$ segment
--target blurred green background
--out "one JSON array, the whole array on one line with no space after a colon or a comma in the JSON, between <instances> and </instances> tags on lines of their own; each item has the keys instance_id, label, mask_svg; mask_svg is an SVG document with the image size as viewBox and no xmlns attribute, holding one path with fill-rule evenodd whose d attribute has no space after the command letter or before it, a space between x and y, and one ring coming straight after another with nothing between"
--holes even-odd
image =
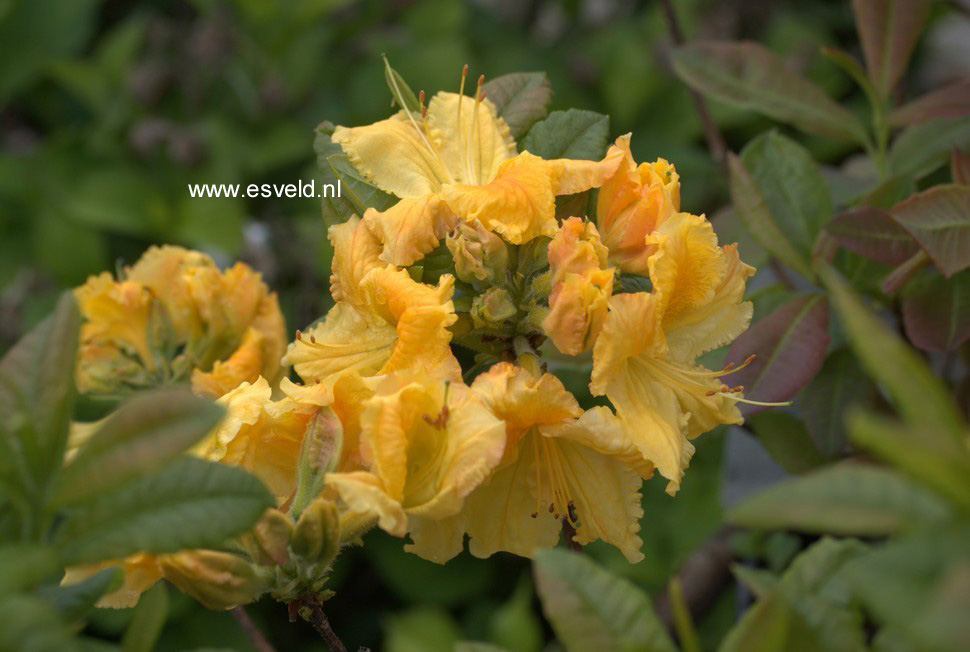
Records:
<instances>
[{"instance_id":1,"label":"blurred green background","mask_svg":"<svg viewBox=\"0 0 970 652\"><path fill-rule=\"evenodd\" d=\"M60 289L81 284L87 276L136 259L151 243L176 243L205 250L222 263L241 258L261 271L280 297L290 330L307 324L326 310L330 254L316 199L191 199L186 186L198 183L289 183L317 177L312 129L325 118L339 124L363 124L385 117L391 109L380 56L383 52L414 89L457 91L462 63L488 78L519 70L546 70L554 88L553 109L584 108L611 114L613 136L632 130L636 160L669 159L680 170L685 210L711 214L726 202L725 181L707 152L688 92L670 73L665 54L671 41L658 3L617 0L450 1L248 0L0 0L0 352L51 307ZM505 555L482 561L465 555L442 568L401 552L400 541L375 532L364 547L339 558L328 614L346 643L399 652L449 649L458 638L488 640L522 652L541 650L549 636L534 604L527 561ZM816 54L820 43L858 51L849 2L833 0L751 1L680 0L674 4L689 38L752 39L767 45L832 93L862 107L846 76ZM591 554L656 595L676 568L720 527L723 434L715 431L703 438L682 491L673 501L658 480L645 486L644 562L632 567L610 548L591 546ZM252 648L231 616L207 611L173 591L173 607L159 649ZM279 650L325 649L306 623L287 624L284 606L265 601L249 609ZM770 124L755 115L713 105L715 119L735 149ZM735 591L728 587L701 623L702 638L715 641L735 618ZM121 632L131 613L103 610L90 624L91 631L111 639ZM783 565L799 545L783 538L758 544ZM806 141L814 153L834 163L844 154L833 142ZM725 240L736 239L727 220L717 224Z\"/></svg>"}]
</instances>

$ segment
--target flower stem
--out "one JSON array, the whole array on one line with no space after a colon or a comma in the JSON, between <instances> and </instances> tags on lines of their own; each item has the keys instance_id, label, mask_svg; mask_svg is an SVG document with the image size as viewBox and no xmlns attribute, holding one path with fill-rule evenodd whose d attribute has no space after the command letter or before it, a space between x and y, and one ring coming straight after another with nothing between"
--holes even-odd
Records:
<instances>
[{"instance_id":1,"label":"flower stem","mask_svg":"<svg viewBox=\"0 0 970 652\"><path fill-rule=\"evenodd\" d=\"M256 625L242 606L238 606L229 610L258 652L276 652L275 648L270 644L261 631Z\"/></svg>"},{"instance_id":2,"label":"flower stem","mask_svg":"<svg viewBox=\"0 0 970 652\"><path fill-rule=\"evenodd\" d=\"M331 652L346 652L346 648L340 639L332 629L319 600L316 596L308 595L289 603L291 622L295 617L293 613L297 613L313 626L318 633L323 638Z\"/></svg>"}]
</instances>

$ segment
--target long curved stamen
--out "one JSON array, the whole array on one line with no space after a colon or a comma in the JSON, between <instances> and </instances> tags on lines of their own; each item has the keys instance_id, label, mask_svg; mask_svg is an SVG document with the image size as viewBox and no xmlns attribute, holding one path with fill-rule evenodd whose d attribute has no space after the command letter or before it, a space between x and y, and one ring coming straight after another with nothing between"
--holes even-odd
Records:
<instances>
[{"instance_id":1,"label":"long curved stamen","mask_svg":"<svg viewBox=\"0 0 970 652\"><path fill-rule=\"evenodd\" d=\"M466 173L468 177L468 183L477 185L481 183L480 175L481 167L481 149L479 140L476 136L479 110L485 94L481 91L484 83L484 76L483 74L478 77L471 129L466 145Z\"/></svg>"},{"instance_id":2,"label":"long curved stamen","mask_svg":"<svg viewBox=\"0 0 970 652\"><path fill-rule=\"evenodd\" d=\"M701 371L685 370L681 372L686 375L700 377L720 377L736 373L750 365L756 358L756 354L750 354L741 365L734 365L734 363L729 363L720 370L714 371Z\"/></svg>"}]
</instances>

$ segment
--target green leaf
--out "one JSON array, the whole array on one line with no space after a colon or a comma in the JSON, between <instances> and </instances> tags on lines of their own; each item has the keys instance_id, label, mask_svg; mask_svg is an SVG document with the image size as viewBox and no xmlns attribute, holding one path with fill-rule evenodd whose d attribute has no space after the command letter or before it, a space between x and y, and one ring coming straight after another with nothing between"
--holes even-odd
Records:
<instances>
[{"instance_id":1,"label":"green leaf","mask_svg":"<svg viewBox=\"0 0 970 652\"><path fill-rule=\"evenodd\" d=\"M908 339L920 349L935 351L953 351L970 338L970 270L964 270L947 279L938 274L929 274L915 280L907 286L903 302L903 321Z\"/></svg>"},{"instance_id":2,"label":"green leaf","mask_svg":"<svg viewBox=\"0 0 970 652\"><path fill-rule=\"evenodd\" d=\"M904 73L929 12L931 4L930 0L853 0L853 9L870 79L880 97L887 98Z\"/></svg>"},{"instance_id":3,"label":"green leaf","mask_svg":"<svg viewBox=\"0 0 970 652\"><path fill-rule=\"evenodd\" d=\"M715 99L764 114L776 120L791 124L809 133L862 143L868 141L865 129L855 116L835 102L820 88L800 75L790 70L779 57L755 42L739 42L694 41L675 48L672 54L672 62L675 73L692 88Z\"/></svg>"},{"instance_id":4,"label":"green leaf","mask_svg":"<svg viewBox=\"0 0 970 652\"><path fill-rule=\"evenodd\" d=\"M861 300L831 267L823 264L820 274L839 316L851 346L867 371L875 380L884 385L899 411L910 423L918 424L929 432L958 439L963 438L964 422L959 412L950 400L947 388L913 349L909 347L865 306Z\"/></svg>"},{"instance_id":5,"label":"green leaf","mask_svg":"<svg viewBox=\"0 0 970 652\"><path fill-rule=\"evenodd\" d=\"M122 568L117 566L104 569L92 575L79 583L61 586L44 587L39 593L52 603L55 609L61 614L61 618L68 622L76 622L82 619L94 608L97 601L104 595L120 588L124 581L125 573Z\"/></svg>"},{"instance_id":6,"label":"green leaf","mask_svg":"<svg viewBox=\"0 0 970 652\"><path fill-rule=\"evenodd\" d=\"M964 149L970 147L970 117L938 118L908 127L897 136L889 151L889 163L894 175L909 176L918 179L931 173L946 162L952 147Z\"/></svg>"},{"instance_id":7,"label":"green leaf","mask_svg":"<svg viewBox=\"0 0 970 652\"><path fill-rule=\"evenodd\" d=\"M856 411L851 414L848 422L851 438L857 446L867 449L957 505L970 513L970 454L960 441L927 433L923 425L910 426L866 412Z\"/></svg>"},{"instance_id":8,"label":"green leaf","mask_svg":"<svg viewBox=\"0 0 970 652\"><path fill-rule=\"evenodd\" d=\"M510 598L495 610L491 618L489 638L500 646L519 652L537 652L542 648L543 640L542 624L533 608L533 587L528 575L523 575Z\"/></svg>"},{"instance_id":9,"label":"green leaf","mask_svg":"<svg viewBox=\"0 0 970 652\"><path fill-rule=\"evenodd\" d=\"M895 220L916 239L943 274L948 277L970 266L970 187L954 184L936 186L915 195L891 209L890 213Z\"/></svg>"},{"instance_id":10,"label":"green leaf","mask_svg":"<svg viewBox=\"0 0 970 652\"><path fill-rule=\"evenodd\" d=\"M958 118L970 115L970 80L962 80L930 92L892 111L888 117L888 122L894 126L899 126L923 122L936 118Z\"/></svg>"},{"instance_id":11,"label":"green leaf","mask_svg":"<svg viewBox=\"0 0 970 652\"><path fill-rule=\"evenodd\" d=\"M255 522L266 508L273 506L275 502L263 485L253 476L242 470L193 458L182 458L155 472L134 478L114 492L100 496L67 511L53 542L61 549L66 564L80 564L122 558L136 551L159 553L172 552L185 548L216 546L228 538L243 532Z\"/></svg>"},{"instance_id":12,"label":"green leaf","mask_svg":"<svg viewBox=\"0 0 970 652\"><path fill-rule=\"evenodd\" d=\"M40 546L33 544L4 543L0 548L0 595L32 589L58 573L62 568L59 558L55 551L47 546Z\"/></svg>"},{"instance_id":13,"label":"green leaf","mask_svg":"<svg viewBox=\"0 0 970 652\"><path fill-rule=\"evenodd\" d=\"M421 109L418 99L400 74L392 68L386 55L381 55L385 65L385 78L389 89L395 102L400 108L413 113L420 113Z\"/></svg>"},{"instance_id":14,"label":"green leaf","mask_svg":"<svg viewBox=\"0 0 970 652\"><path fill-rule=\"evenodd\" d=\"M443 610L431 607L417 607L395 613L389 617L385 627L385 636L383 648L388 652L452 652L461 636L461 631L449 614Z\"/></svg>"},{"instance_id":15,"label":"green leaf","mask_svg":"<svg viewBox=\"0 0 970 652\"><path fill-rule=\"evenodd\" d=\"M122 639L121 646L122 652L151 652L155 649L158 638L165 624L169 610L168 590L166 584L160 583L141 595L133 616Z\"/></svg>"},{"instance_id":16,"label":"green leaf","mask_svg":"<svg viewBox=\"0 0 970 652\"><path fill-rule=\"evenodd\" d=\"M14 483L24 498L36 497L46 491L50 479L61 467L76 393L73 382L80 325L80 316L72 294L68 292L61 297L54 312L11 348L0 362L0 430L2 446L0 450L0 479L6 479L15 467L18 479L6 480Z\"/></svg>"},{"instance_id":17,"label":"green leaf","mask_svg":"<svg viewBox=\"0 0 970 652\"><path fill-rule=\"evenodd\" d=\"M843 453L847 440L847 429L845 424L848 408L856 404L864 404L875 398L877 391L871 380L865 374L854 355L847 349L841 349L829 354L820 371L804 389L799 396L798 405L808 432L818 449L825 457L836 457Z\"/></svg>"},{"instance_id":18,"label":"green leaf","mask_svg":"<svg viewBox=\"0 0 970 652\"><path fill-rule=\"evenodd\" d=\"M774 593L758 601L754 606L748 609L737 624L728 634L718 648L718 652L775 652L782 650L789 652L816 652L821 649L817 636L797 617L781 593Z\"/></svg>"},{"instance_id":19,"label":"green leaf","mask_svg":"<svg viewBox=\"0 0 970 652\"><path fill-rule=\"evenodd\" d=\"M552 96L552 89L545 72L519 72L500 76L485 83L483 88L485 95L496 107L498 114L509 126L512 137L518 141L539 120L546 116Z\"/></svg>"},{"instance_id":20,"label":"green leaf","mask_svg":"<svg viewBox=\"0 0 970 652\"><path fill-rule=\"evenodd\" d=\"M769 131L749 142L740 154L741 160L758 186L776 225L799 253L803 259L810 260L815 242L819 233L832 216L832 206L826 183L810 154L799 144L775 131Z\"/></svg>"},{"instance_id":21,"label":"green leaf","mask_svg":"<svg viewBox=\"0 0 970 652\"><path fill-rule=\"evenodd\" d=\"M545 159L566 158L571 159L598 160L605 154L609 139L609 116L590 111L574 109L563 111L555 111L532 127L519 144L519 151L526 151Z\"/></svg>"},{"instance_id":22,"label":"green leaf","mask_svg":"<svg viewBox=\"0 0 970 652\"><path fill-rule=\"evenodd\" d=\"M53 609L49 602L39 597L15 594L0 597L0 652L71 652L79 650L79 644Z\"/></svg>"},{"instance_id":23,"label":"green leaf","mask_svg":"<svg viewBox=\"0 0 970 652\"><path fill-rule=\"evenodd\" d=\"M864 605L877 622L900 631L921 650L970 650L970 628L966 616L970 608L970 556L967 545L970 535L967 524L956 527L923 531L889 543L847 564L844 569L845 576Z\"/></svg>"},{"instance_id":24,"label":"green leaf","mask_svg":"<svg viewBox=\"0 0 970 652\"><path fill-rule=\"evenodd\" d=\"M873 207L863 207L838 214L824 229L843 247L866 258L891 265L900 265L919 251L919 245L907 231L894 221L888 212Z\"/></svg>"},{"instance_id":25,"label":"green leaf","mask_svg":"<svg viewBox=\"0 0 970 652\"><path fill-rule=\"evenodd\" d=\"M454 645L454 652L510 652L505 648L495 645L489 643L473 641L460 641Z\"/></svg>"},{"instance_id":26,"label":"green leaf","mask_svg":"<svg viewBox=\"0 0 970 652\"><path fill-rule=\"evenodd\" d=\"M762 529L789 529L806 532L867 536L882 536L929 522L940 521L950 517L949 509L936 496L891 470L870 466L845 463L837 466L824 468L768 488L743 501L728 514L728 521L741 526Z\"/></svg>"},{"instance_id":27,"label":"green leaf","mask_svg":"<svg viewBox=\"0 0 970 652\"><path fill-rule=\"evenodd\" d=\"M731 571L735 576L755 597L759 599L767 597L777 589L780 580L776 575L768 570L746 566L738 563L731 564Z\"/></svg>"},{"instance_id":28,"label":"green leaf","mask_svg":"<svg viewBox=\"0 0 970 652\"><path fill-rule=\"evenodd\" d=\"M970 157L955 146L951 150L951 178L954 183L965 186L970 186Z\"/></svg>"},{"instance_id":29,"label":"green leaf","mask_svg":"<svg viewBox=\"0 0 970 652\"><path fill-rule=\"evenodd\" d=\"M62 474L53 501L58 506L76 504L114 487L140 474L153 471L182 453L212 430L224 414L224 410L213 402L197 397L186 389L173 388L144 393L130 400L108 418L94 434L85 442Z\"/></svg>"},{"instance_id":30,"label":"green leaf","mask_svg":"<svg viewBox=\"0 0 970 652\"><path fill-rule=\"evenodd\" d=\"M756 323L736 339L727 352L726 360L740 366L752 355L757 356L748 365L727 377L731 385L744 385L746 397L756 401L775 402L788 400L810 381L822 366L829 342L828 327L829 309L824 295L801 295L790 300ZM759 406L745 406L747 414L752 414L764 408Z\"/></svg>"},{"instance_id":31,"label":"green leaf","mask_svg":"<svg viewBox=\"0 0 970 652\"><path fill-rule=\"evenodd\" d=\"M740 158L729 152L728 159L730 193L736 213L748 232L774 257L808 279L813 278L813 273L809 262L781 230L768 205L764 194L759 186Z\"/></svg>"},{"instance_id":32,"label":"green leaf","mask_svg":"<svg viewBox=\"0 0 970 652\"><path fill-rule=\"evenodd\" d=\"M582 555L559 549L546 549L536 553L533 566L538 591L544 611L561 643L569 651L599 650L605 652L617 651L650 650L654 652L675 652L676 648L657 617L647 596L627 581L613 576Z\"/></svg>"},{"instance_id":33,"label":"green leaf","mask_svg":"<svg viewBox=\"0 0 970 652\"><path fill-rule=\"evenodd\" d=\"M866 75L865 71L856 58L847 52L837 47L831 46L824 46L820 48L820 53L837 65L853 79L873 102L878 101L875 91Z\"/></svg>"},{"instance_id":34,"label":"green leaf","mask_svg":"<svg viewBox=\"0 0 970 652\"><path fill-rule=\"evenodd\" d=\"M818 449L810 436L804 424L797 418L789 414L775 411L768 411L749 416L745 421L763 447L773 459L789 472L797 474L810 470L824 463L826 459Z\"/></svg>"},{"instance_id":35,"label":"green leaf","mask_svg":"<svg viewBox=\"0 0 970 652\"><path fill-rule=\"evenodd\" d=\"M323 122L317 128L314 143L318 165L323 172L323 184L341 184L341 197L325 197L321 198L321 206L324 222L327 226L343 223L353 215L362 216L368 207L380 211L385 210L399 201L396 197L382 191L365 179L362 174L355 169L339 145L332 142L331 137L334 127L330 122Z\"/></svg>"}]
</instances>

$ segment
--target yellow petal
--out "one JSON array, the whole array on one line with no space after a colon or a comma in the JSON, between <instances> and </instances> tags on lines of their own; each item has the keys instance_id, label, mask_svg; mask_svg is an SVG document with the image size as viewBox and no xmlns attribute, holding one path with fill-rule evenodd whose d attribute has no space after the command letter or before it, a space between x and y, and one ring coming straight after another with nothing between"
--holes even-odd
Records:
<instances>
[{"instance_id":1,"label":"yellow petal","mask_svg":"<svg viewBox=\"0 0 970 652\"><path fill-rule=\"evenodd\" d=\"M558 350L567 355L578 355L592 347L601 330L607 316L609 298L612 292L613 278L613 270L596 270L583 275L572 273L567 274L564 280L555 286L549 298L550 310L542 322L542 329L551 340Z\"/></svg>"},{"instance_id":2,"label":"yellow petal","mask_svg":"<svg viewBox=\"0 0 970 652\"><path fill-rule=\"evenodd\" d=\"M377 518L379 527L392 535L403 537L407 531L407 517L400 503L387 494L380 479L372 473L364 471L345 473L328 473L325 479L327 486L333 487L351 511L371 515Z\"/></svg>"},{"instance_id":3,"label":"yellow petal","mask_svg":"<svg viewBox=\"0 0 970 652\"><path fill-rule=\"evenodd\" d=\"M155 555L144 553L138 553L123 560L107 561L92 565L69 567L61 581L62 586L68 586L82 582L101 570L114 566L121 566L125 573L124 580L121 587L99 598L96 606L100 608L122 609L134 607L138 603L140 596L162 578L162 570Z\"/></svg>"},{"instance_id":4,"label":"yellow petal","mask_svg":"<svg viewBox=\"0 0 970 652\"><path fill-rule=\"evenodd\" d=\"M379 258L385 262L400 266L411 265L438 246L441 240L455 225L457 219L448 206L439 195L435 194L416 198L402 199L390 208L381 212L369 207L363 217L368 227L379 239L383 244L383 250Z\"/></svg>"},{"instance_id":5,"label":"yellow petal","mask_svg":"<svg viewBox=\"0 0 970 652\"><path fill-rule=\"evenodd\" d=\"M466 530L463 513L452 517L440 519L431 519L413 516L409 516L408 531L413 543L406 544L404 549L422 558L436 563L443 564L460 553L464 546L464 538Z\"/></svg>"},{"instance_id":6,"label":"yellow petal","mask_svg":"<svg viewBox=\"0 0 970 652\"><path fill-rule=\"evenodd\" d=\"M364 376L371 376L379 373L390 357L398 337L395 325L367 309L359 309L342 302L333 306L322 323L316 325L289 346L283 360L284 364L293 366L306 383L331 382L339 375L355 371Z\"/></svg>"},{"instance_id":7,"label":"yellow petal","mask_svg":"<svg viewBox=\"0 0 970 652\"><path fill-rule=\"evenodd\" d=\"M594 395L604 395L609 377L616 375L630 357L643 353L649 356L656 357L665 354L666 346L659 322L656 295L640 292L614 295L609 302L610 309L600 334L594 346L593 365L590 387Z\"/></svg>"},{"instance_id":8,"label":"yellow petal","mask_svg":"<svg viewBox=\"0 0 970 652\"><path fill-rule=\"evenodd\" d=\"M552 237L559 226L555 218L555 196L554 189L556 168L549 162L528 153L523 153L500 164L495 180L483 185L446 185L441 193L455 214L466 220L477 220L487 229L499 233L511 244L521 244L541 235Z\"/></svg>"},{"instance_id":9,"label":"yellow petal","mask_svg":"<svg viewBox=\"0 0 970 652\"><path fill-rule=\"evenodd\" d=\"M568 273L584 274L591 270L599 270L608 268L608 250L601 242L598 231L594 225L577 217L570 217L564 221L548 246L548 259L553 272L552 284L558 283Z\"/></svg>"},{"instance_id":10,"label":"yellow petal","mask_svg":"<svg viewBox=\"0 0 970 652\"><path fill-rule=\"evenodd\" d=\"M108 272L90 277L85 284L74 291L84 321L81 332L81 349L79 363L80 376L98 371L89 364L95 359L106 359L105 363L116 356L115 352L120 347L136 354L144 367L150 370L155 366L148 335L152 300L150 291L142 284L132 281L115 282ZM79 378L80 390L85 391L88 379Z\"/></svg>"},{"instance_id":11,"label":"yellow petal","mask_svg":"<svg viewBox=\"0 0 970 652\"><path fill-rule=\"evenodd\" d=\"M440 159L437 150L420 125L420 117L416 120L404 110L390 118L366 126L350 128L337 126L332 136L332 141L340 145L356 169L364 175L366 179L381 189L402 198L414 198L438 192L443 184L454 182L452 178Z\"/></svg>"},{"instance_id":12,"label":"yellow petal","mask_svg":"<svg viewBox=\"0 0 970 652\"><path fill-rule=\"evenodd\" d=\"M456 183L479 185L493 181L498 171L499 165L516 154L515 143L510 134L508 125L499 117L493 103L487 98L476 103L474 99L447 92L439 92L429 102L427 116L429 125L436 142L440 160Z\"/></svg>"},{"instance_id":13,"label":"yellow petal","mask_svg":"<svg viewBox=\"0 0 970 652\"><path fill-rule=\"evenodd\" d=\"M602 161L594 161L570 159L555 159L547 162L553 172L553 190L556 195L568 195L586 191L592 188L598 188L615 173L625 158L625 152L621 145L612 145Z\"/></svg>"},{"instance_id":14,"label":"yellow petal","mask_svg":"<svg viewBox=\"0 0 970 652\"><path fill-rule=\"evenodd\" d=\"M220 287L219 269L208 255L174 246L167 245L160 247L152 246L129 271L128 278L141 284L150 289L163 305L178 337L186 339L201 332L202 326L199 310L200 303L193 294L193 289L202 288L209 290ZM196 282L189 282L194 277Z\"/></svg>"},{"instance_id":15,"label":"yellow petal","mask_svg":"<svg viewBox=\"0 0 970 652\"><path fill-rule=\"evenodd\" d=\"M597 540L602 540L620 549L630 563L637 563L644 558L641 551L642 541L637 533L640 529L640 519L643 515L640 492L642 480L634 470L615 458L574 442L556 438L553 442L557 449L557 457L568 486L568 494L574 505L575 514L578 518L575 540L583 546Z\"/></svg>"},{"instance_id":16,"label":"yellow petal","mask_svg":"<svg viewBox=\"0 0 970 652\"><path fill-rule=\"evenodd\" d=\"M353 215L347 222L329 227L328 236L334 251L332 266L331 285L331 295L335 301L345 301L359 306L364 300L359 295L358 289L363 278L372 268L384 266L379 259L382 244L359 217Z\"/></svg>"},{"instance_id":17,"label":"yellow petal","mask_svg":"<svg viewBox=\"0 0 970 652\"><path fill-rule=\"evenodd\" d=\"M278 363L268 365L264 358L264 336L254 328L248 328L239 348L225 361L216 361L211 371L205 372L194 368L192 375L192 389L198 394L212 398L217 398L229 392L243 382L253 382L260 378L266 367L280 368Z\"/></svg>"}]
</instances>

